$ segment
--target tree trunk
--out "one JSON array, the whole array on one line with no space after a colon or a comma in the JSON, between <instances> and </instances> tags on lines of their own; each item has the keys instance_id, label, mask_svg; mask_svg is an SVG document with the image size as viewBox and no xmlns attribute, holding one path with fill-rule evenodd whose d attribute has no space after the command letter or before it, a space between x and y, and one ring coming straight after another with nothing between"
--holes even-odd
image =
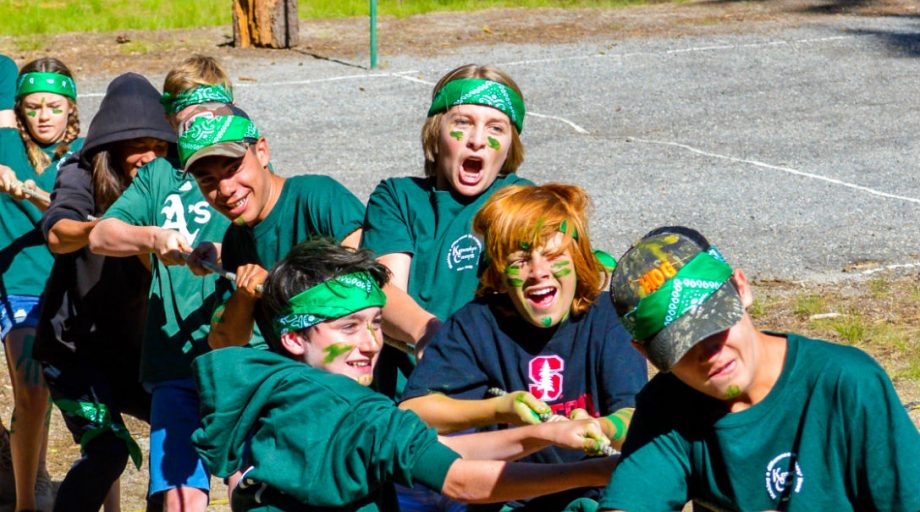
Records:
<instances>
[{"instance_id":1,"label":"tree trunk","mask_svg":"<svg viewBox=\"0 0 920 512\"><path fill-rule=\"evenodd\" d=\"M243 48L250 47L289 48L295 46L298 41L298 31L297 0L233 0L234 46Z\"/></svg>"}]
</instances>

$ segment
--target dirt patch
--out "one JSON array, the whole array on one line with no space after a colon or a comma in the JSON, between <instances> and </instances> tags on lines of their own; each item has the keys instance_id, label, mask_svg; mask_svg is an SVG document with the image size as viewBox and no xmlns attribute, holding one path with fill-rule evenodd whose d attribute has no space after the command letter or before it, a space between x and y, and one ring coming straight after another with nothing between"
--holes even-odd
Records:
<instances>
[{"instance_id":1,"label":"dirt patch","mask_svg":"<svg viewBox=\"0 0 920 512\"><path fill-rule=\"evenodd\" d=\"M818 21L823 17L845 15L919 15L920 7L912 0L767 0L747 2L710 1L675 4L667 3L616 9L494 9L469 13L435 13L404 18L382 17L378 20L379 53L385 66L387 55L404 54L426 56L457 47L506 43L569 43L587 40L614 41L647 36L665 37L761 30ZM54 55L70 65L79 74L110 75L132 70L149 74L164 73L182 57L192 53L207 53L226 60L271 59L302 59L305 54L319 58L366 64L368 51L368 18L350 18L335 20L301 21L301 45L292 50L261 50L232 48L231 26L155 31L128 31L100 34L89 33L65 34L43 38L28 37L0 37L0 50L21 63L43 55Z\"/></svg>"}]
</instances>

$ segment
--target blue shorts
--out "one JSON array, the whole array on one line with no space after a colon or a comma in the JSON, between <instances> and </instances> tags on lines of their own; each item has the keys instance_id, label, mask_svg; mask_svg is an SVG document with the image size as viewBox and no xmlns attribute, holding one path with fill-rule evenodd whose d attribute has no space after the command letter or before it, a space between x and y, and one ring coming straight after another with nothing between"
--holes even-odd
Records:
<instances>
[{"instance_id":1,"label":"blue shorts","mask_svg":"<svg viewBox=\"0 0 920 512\"><path fill-rule=\"evenodd\" d=\"M152 395L151 409L149 465L150 481L149 495L180 487L190 487L209 491L210 476L194 448L191 441L192 432L200 426L198 391L192 378L154 383L150 388Z\"/></svg>"},{"instance_id":2,"label":"blue shorts","mask_svg":"<svg viewBox=\"0 0 920 512\"><path fill-rule=\"evenodd\" d=\"M34 328L38 325L40 310L39 303L40 299L38 296L18 295L8 295L4 300L0 300L0 337L5 341L8 334L15 328L30 327Z\"/></svg>"}]
</instances>

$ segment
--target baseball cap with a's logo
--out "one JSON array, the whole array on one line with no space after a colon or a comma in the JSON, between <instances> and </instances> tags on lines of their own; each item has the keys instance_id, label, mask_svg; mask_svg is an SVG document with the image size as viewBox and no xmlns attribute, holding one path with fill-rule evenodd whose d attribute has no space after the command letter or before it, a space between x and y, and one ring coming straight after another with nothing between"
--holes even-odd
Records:
<instances>
[{"instance_id":1,"label":"baseball cap with a's logo","mask_svg":"<svg viewBox=\"0 0 920 512\"><path fill-rule=\"evenodd\" d=\"M742 318L744 309L737 291L731 280L733 271L716 248L709 243L698 231L684 227L663 227L655 230L646 235L623 255L611 277L610 295L621 321L637 343L643 345L652 364L666 373L699 341L730 328Z\"/></svg>"}]
</instances>

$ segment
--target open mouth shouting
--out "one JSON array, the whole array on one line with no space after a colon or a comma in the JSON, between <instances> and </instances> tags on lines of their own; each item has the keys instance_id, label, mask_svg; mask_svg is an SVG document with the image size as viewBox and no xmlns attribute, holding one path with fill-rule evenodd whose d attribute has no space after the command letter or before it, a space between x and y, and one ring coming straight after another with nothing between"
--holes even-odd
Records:
<instances>
[{"instance_id":1,"label":"open mouth shouting","mask_svg":"<svg viewBox=\"0 0 920 512\"><path fill-rule=\"evenodd\" d=\"M524 295L527 300L535 310L542 311L550 309L553 305L557 296L557 289L553 286L536 286L526 289Z\"/></svg>"},{"instance_id":2,"label":"open mouth shouting","mask_svg":"<svg viewBox=\"0 0 920 512\"><path fill-rule=\"evenodd\" d=\"M482 178L483 161L481 157L472 156L467 158L462 161L459 176L459 180L462 185L473 186L478 184Z\"/></svg>"}]
</instances>

